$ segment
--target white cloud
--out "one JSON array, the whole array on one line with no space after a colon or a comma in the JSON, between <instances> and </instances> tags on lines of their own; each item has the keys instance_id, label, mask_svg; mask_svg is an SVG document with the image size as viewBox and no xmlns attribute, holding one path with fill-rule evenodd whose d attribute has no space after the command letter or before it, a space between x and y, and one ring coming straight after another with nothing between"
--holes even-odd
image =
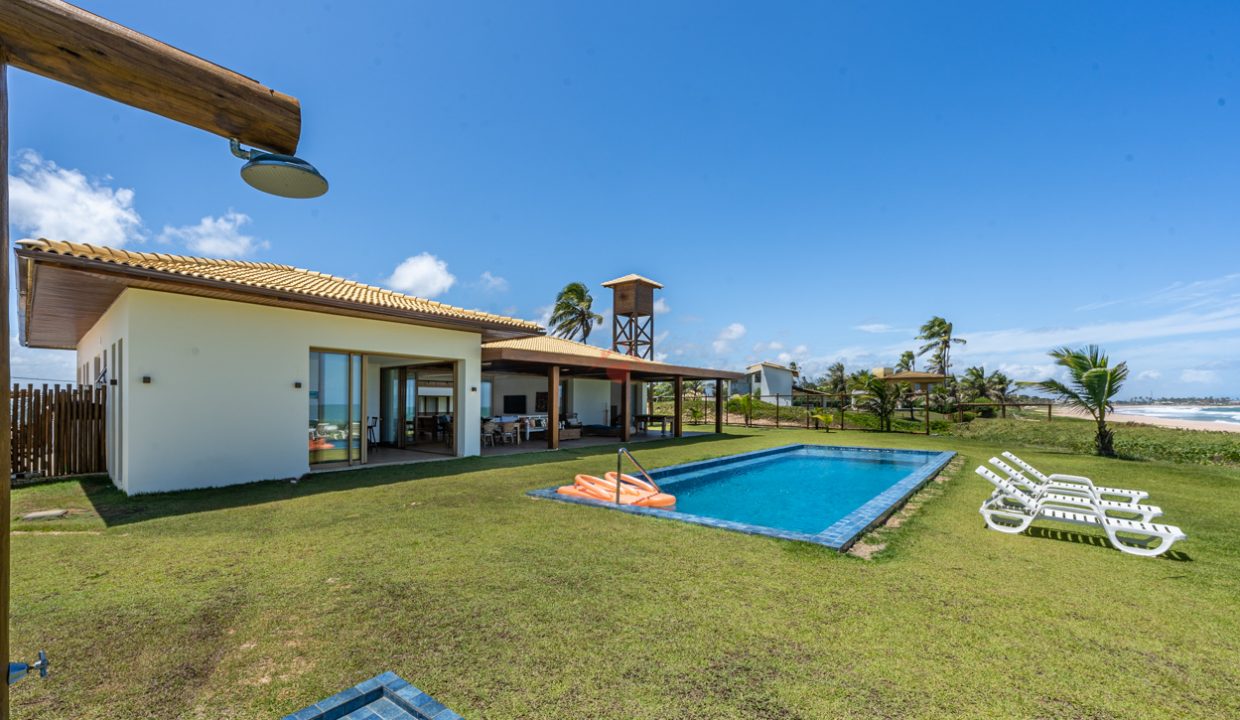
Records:
<instances>
[{"instance_id":1,"label":"white cloud","mask_svg":"<svg viewBox=\"0 0 1240 720\"><path fill-rule=\"evenodd\" d=\"M39 384L43 382L74 382L76 377L76 353L72 351L36 349L27 348L20 345L17 336L13 335L10 339L11 355L10 359L12 379L14 383L23 385L28 383Z\"/></svg>"},{"instance_id":2,"label":"white cloud","mask_svg":"<svg viewBox=\"0 0 1240 720\"><path fill-rule=\"evenodd\" d=\"M1122 321L1072 327L1033 329L1010 329L994 331L973 332L962 335L969 343L953 353L955 357L1037 350L1047 351L1056 346L1089 343L1101 344L1203 333L1240 330L1240 305L1204 312L1179 312L1140 320Z\"/></svg>"},{"instance_id":3,"label":"white cloud","mask_svg":"<svg viewBox=\"0 0 1240 720\"><path fill-rule=\"evenodd\" d=\"M549 305L540 306L535 309L536 317L535 322L545 328L549 325L554 306L549 304Z\"/></svg>"},{"instance_id":4,"label":"white cloud","mask_svg":"<svg viewBox=\"0 0 1240 720\"><path fill-rule=\"evenodd\" d=\"M1059 378L1062 368L1054 363L1013 363L1003 362L998 365L997 370L1015 381L1037 381Z\"/></svg>"},{"instance_id":5,"label":"white cloud","mask_svg":"<svg viewBox=\"0 0 1240 720\"><path fill-rule=\"evenodd\" d=\"M663 298L660 298L655 301L653 308L656 314L666 314L670 312L670 308Z\"/></svg>"},{"instance_id":6,"label":"white cloud","mask_svg":"<svg viewBox=\"0 0 1240 720\"><path fill-rule=\"evenodd\" d=\"M897 329L890 325L882 323L870 323L854 326L854 329L859 330L863 332L875 334L895 332Z\"/></svg>"},{"instance_id":7,"label":"white cloud","mask_svg":"<svg viewBox=\"0 0 1240 720\"><path fill-rule=\"evenodd\" d=\"M248 215L230 210L221 217L203 217L198 224L178 227L166 226L157 240L166 243L179 242L193 253L217 258L238 258L250 255L257 250L269 248L269 243L242 233L240 228L252 221Z\"/></svg>"},{"instance_id":8,"label":"white cloud","mask_svg":"<svg viewBox=\"0 0 1240 720\"><path fill-rule=\"evenodd\" d=\"M716 353L722 354L731 349L731 343L743 337L746 333L746 329L744 325L740 323L731 323L720 331L717 337L713 342L713 347Z\"/></svg>"},{"instance_id":9,"label":"white cloud","mask_svg":"<svg viewBox=\"0 0 1240 720\"><path fill-rule=\"evenodd\" d=\"M1160 371L1154 370L1144 370L1137 374L1136 379L1145 381L1161 379L1162 374Z\"/></svg>"},{"instance_id":10,"label":"white cloud","mask_svg":"<svg viewBox=\"0 0 1240 720\"><path fill-rule=\"evenodd\" d=\"M1186 369L1181 373L1180 380L1187 383L1210 383L1217 380L1217 373L1211 370L1193 369Z\"/></svg>"},{"instance_id":11,"label":"white cloud","mask_svg":"<svg viewBox=\"0 0 1240 720\"><path fill-rule=\"evenodd\" d=\"M799 356L803 356L808 355L809 351L807 345L801 344L795 347L792 351L794 355Z\"/></svg>"},{"instance_id":12,"label":"white cloud","mask_svg":"<svg viewBox=\"0 0 1240 720\"><path fill-rule=\"evenodd\" d=\"M10 176L10 199L13 225L26 237L39 237L120 248L131 241L142 241L142 220L133 206L134 192L131 188L112 188L100 181L88 179L80 170L62 168L31 150L24 150L17 155L17 174Z\"/></svg>"},{"instance_id":13,"label":"white cloud","mask_svg":"<svg viewBox=\"0 0 1240 720\"><path fill-rule=\"evenodd\" d=\"M445 292L455 284L456 278L448 270L447 264L433 255L424 252L418 255L407 258L396 267L391 276L385 279L384 283L392 289L425 298L433 298Z\"/></svg>"},{"instance_id":14,"label":"white cloud","mask_svg":"<svg viewBox=\"0 0 1240 720\"><path fill-rule=\"evenodd\" d=\"M506 292L509 288L509 282L504 278L493 274L489 271L484 271L481 275L479 281L479 285L485 290L493 292Z\"/></svg>"}]
</instances>

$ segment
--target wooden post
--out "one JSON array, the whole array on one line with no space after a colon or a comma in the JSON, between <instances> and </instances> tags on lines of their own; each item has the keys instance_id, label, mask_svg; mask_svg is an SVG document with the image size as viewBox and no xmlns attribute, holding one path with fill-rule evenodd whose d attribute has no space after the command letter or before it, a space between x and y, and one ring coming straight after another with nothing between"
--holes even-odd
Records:
<instances>
[{"instance_id":1,"label":"wooden post","mask_svg":"<svg viewBox=\"0 0 1240 720\"><path fill-rule=\"evenodd\" d=\"M1052 415L1053 403L1047 403L1047 407L1048 421L1052 420Z\"/></svg>"},{"instance_id":2,"label":"wooden post","mask_svg":"<svg viewBox=\"0 0 1240 720\"><path fill-rule=\"evenodd\" d=\"M724 406L723 397L723 380L716 378L715 385L715 434L722 434L723 430L723 410Z\"/></svg>"},{"instance_id":3,"label":"wooden post","mask_svg":"<svg viewBox=\"0 0 1240 720\"><path fill-rule=\"evenodd\" d=\"M1005 402L1001 402L1001 418L1006 419L1006 409L1007 403Z\"/></svg>"},{"instance_id":4,"label":"wooden post","mask_svg":"<svg viewBox=\"0 0 1240 720\"><path fill-rule=\"evenodd\" d=\"M0 414L3 427L0 436L0 515L3 524L0 528L0 661L0 665L7 668L9 660L9 615L11 488L11 421L9 292L9 258L11 251L9 238L8 145L7 50L0 43L0 168L5 175L0 181L0 307L4 308L0 316ZM9 720L9 693L7 681L0 685L0 720Z\"/></svg>"},{"instance_id":5,"label":"wooden post","mask_svg":"<svg viewBox=\"0 0 1240 720\"><path fill-rule=\"evenodd\" d=\"M780 398L781 396L777 393L775 396L775 421L777 429L780 428Z\"/></svg>"},{"instance_id":6,"label":"wooden post","mask_svg":"<svg viewBox=\"0 0 1240 720\"><path fill-rule=\"evenodd\" d=\"M621 395L620 418L621 426L620 437L621 441L626 443L631 440L631 378L630 371L626 370L622 374L621 387L622 391Z\"/></svg>"},{"instance_id":7,"label":"wooden post","mask_svg":"<svg viewBox=\"0 0 1240 720\"><path fill-rule=\"evenodd\" d=\"M930 396L929 385L927 384L924 394L925 416L925 435L930 435L931 422L930 419Z\"/></svg>"},{"instance_id":8,"label":"wooden post","mask_svg":"<svg viewBox=\"0 0 1240 720\"><path fill-rule=\"evenodd\" d=\"M677 438L683 437L683 423L682 419L683 411L682 403L683 385L683 376L677 375L674 379L674 394L675 392L674 407L673 436Z\"/></svg>"},{"instance_id":9,"label":"wooden post","mask_svg":"<svg viewBox=\"0 0 1240 720\"><path fill-rule=\"evenodd\" d=\"M556 365L551 365L548 369L548 419L546 433L546 440L548 449L555 450L559 448L559 428L560 418L559 414L560 398L560 368Z\"/></svg>"}]
</instances>

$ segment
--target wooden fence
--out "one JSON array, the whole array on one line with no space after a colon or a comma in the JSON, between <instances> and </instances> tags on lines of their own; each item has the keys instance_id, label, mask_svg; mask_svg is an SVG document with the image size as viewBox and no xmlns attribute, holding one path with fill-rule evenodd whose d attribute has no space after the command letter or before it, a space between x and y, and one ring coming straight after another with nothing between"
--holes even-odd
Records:
<instances>
[{"instance_id":1,"label":"wooden fence","mask_svg":"<svg viewBox=\"0 0 1240 720\"><path fill-rule=\"evenodd\" d=\"M45 385L40 388L30 385L23 388L15 384L12 389L11 414L12 472L16 475L34 475L48 477L106 472L106 388L85 386Z\"/></svg>"}]
</instances>

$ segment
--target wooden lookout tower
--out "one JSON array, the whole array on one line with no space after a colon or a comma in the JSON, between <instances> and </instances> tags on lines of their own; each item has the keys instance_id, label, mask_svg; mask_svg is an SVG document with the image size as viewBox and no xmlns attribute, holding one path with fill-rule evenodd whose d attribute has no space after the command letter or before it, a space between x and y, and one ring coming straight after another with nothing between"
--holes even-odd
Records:
<instances>
[{"instance_id":1,"label":"wooden lookout tower","mask_svg":"<svg viewBox=\"0 0 1240 720\"><path fill-rule=\"evenodd\" d=\"M613 351L645 359L654 360L654 291L663 287L660 283L635 274L630 274L601 284L613 290Z\"/></svg>"}]
</instances>

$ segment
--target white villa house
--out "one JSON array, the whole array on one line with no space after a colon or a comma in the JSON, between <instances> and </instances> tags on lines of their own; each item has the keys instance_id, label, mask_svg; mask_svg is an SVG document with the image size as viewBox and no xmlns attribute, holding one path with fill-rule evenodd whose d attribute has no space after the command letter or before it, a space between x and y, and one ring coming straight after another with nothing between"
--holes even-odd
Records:
<instances>
[{"instance_id":1,"label":"white villa house","mask_svg":"<svg viewBox=\"0 0 1240 720\"><path fill-rule=\"evenodd\" d=\"M301 477L312 470L546 448L606 437L627 442L657 418L640 413L645 382L714 379L717 389L739 373L672 365L545 335L543 327L531 322L452 306L286 265L137 252L41 239L17 243L19 338L26 347L76 350L79 383L106 386L107 470L117 488L132 494ZM679 412L671 419L671 435L682 436Z\"/></svg>"},{"instance_id":2,"label":"white villa house","mask_svg":"<svg viewBox=\"0 0 1240 720\"><path fill-rule=\"evenodd\" d=\"M732 382L731 389L733 394L742 395L746 394L762 396L772 395L792 395L799 379L799 372L792 368L778 364L764 361L747 367L743 380Z\"/></svg>"}]
</instances>

